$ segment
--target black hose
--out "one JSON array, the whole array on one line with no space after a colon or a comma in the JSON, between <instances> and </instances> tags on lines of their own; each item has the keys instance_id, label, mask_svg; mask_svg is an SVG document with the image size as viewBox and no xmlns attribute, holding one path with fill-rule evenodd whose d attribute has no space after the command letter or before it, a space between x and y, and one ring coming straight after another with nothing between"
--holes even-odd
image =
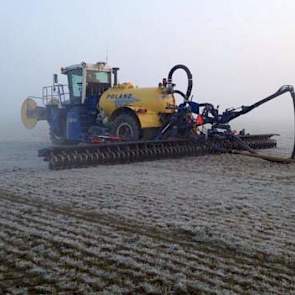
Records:
<instances>
[{"instance_id":1,"label":"black hose","mask_svg":"<svg viewBox=\"0 0 295 295\"><path fill-rule=\"evenodd\" d=\"M289 92L291 96L293 102L294 122L295 123L295 94L294 87L291 85L283 85L278 91L271 95L249 106L244 107L243 106L242 111L237 112L233 112L231 116L228 117L226 123L227 123L233 119L234 119L249 112L263 104L275 98L284 94L285 93ZM293 149L291 157L291 159L295 159L295 124L294 126L294 136Z\"/></svg>"},{"instance_id":2,"label":"black hose","mask_svg":"<svg viewBox=\"0 0 295 295\"><path fill-rule=\"evenodd\" d=\"M184 99L184 100L188 100L187 99L186 95L181 91L179 90L173 90L173 95L174 93L177 94L181 95Z\"/></svg>"},{"instance_id":3,"label":"black hose","mask_svg":"<svg viewBox=\"0 0 295 295\"><path fill-rule=\"evenodd\" d=\"M168 84L172 84L172 79L173 75L176 70L180 69L184 70L187 76L188 80L188 85L187 89L186 94L178 90L175 90L172 92L177 93L184 97L185 100L188 100L191 94L193 85L192 77L192 73L190 71L187 66L181 64L177 64L179 65L176 65L169 71L168 76Z\"/></svg>"},{"instance_id":4,"label":"black hose","mask_svg":"<svg viewBox=\"0 0 295 295\"><path fill-rule=\"evenodd\" d=\"M234 119L249 112L262 105L284 94L285 93L289 92L291 96L293 102L294 122L295 124L295 94L294 87L291 85L285 85L280 88L274 93L265 98L262 99L249 106L242 106L240 111L233 110L225 111L220 117L216 112L217 117L213 114L214 117L213 122L207 122L212 124L216 122L217 120L218 124L227 124ZM294 128L294 138L292 156L291 154L291 159L295 159L295 125ZM199 104L199 106L203 106L207 104ZM207 114L205 114L207 118Z\"/></svg>"}]
</instances>

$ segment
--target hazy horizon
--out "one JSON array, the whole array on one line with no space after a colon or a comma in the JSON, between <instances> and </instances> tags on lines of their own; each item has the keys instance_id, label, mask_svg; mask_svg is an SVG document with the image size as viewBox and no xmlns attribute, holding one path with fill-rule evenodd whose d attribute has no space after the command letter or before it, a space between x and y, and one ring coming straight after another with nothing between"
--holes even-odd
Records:
<instances>
[{"instance_id":1,"label":"hazy horizon","mask_svg":"<svg viewBox=\"0 0 295 295\"><path fill-rule=\"evenodd\" d=\"M36 1L30 0L22 2L13 0L2 4L0 14L1 23L0 30L0 53L1 65L0 69L2 105L0 112L0 136L12 135L7 126L18 134L24 132L31 134L38 131L25 131L20 122L20 109L22 101L29 95L40 95L42 86L52 83L52 73L59 73L61 67L83 61L93 63L107 59L110 65L120 67L120 81L131 81L140 86L154 86L165 76L173 65L179 63L185 64L191 69L194 79L194 100L211 102L223 109L233 106L247 105L276 91L283 84L295 84L295 64L293 55L295 51L294 26L295 1L269 0L240 2L231 0L212 1L195 1L191 0L177 1L85 1ZM289 124L293 119L291 99L286 96L264 106L241 120L257 122L261 124ZM183 75L177 75L177 88L183 89L185 85Z\"/></svg>"}]
</instances>

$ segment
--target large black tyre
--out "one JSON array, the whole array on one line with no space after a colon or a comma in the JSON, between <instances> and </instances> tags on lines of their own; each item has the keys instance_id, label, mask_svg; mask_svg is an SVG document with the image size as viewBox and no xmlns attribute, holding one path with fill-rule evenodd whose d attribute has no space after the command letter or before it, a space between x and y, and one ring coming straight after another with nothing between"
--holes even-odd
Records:
<instances>
[{"instance_id":1,"label":"large black tyre","mask_svg":"<svg viewBox=\"0 0 295 295\"><path fill-rule=\"evenodd\" d=\"M128 140L138 140L140 137L141 133L141 129L138 121L135 115L130 114L126 113L122 113L116 117L115 118L112 122L111 132L113 135L121 137Z\"/></svg>"}]
</instances>

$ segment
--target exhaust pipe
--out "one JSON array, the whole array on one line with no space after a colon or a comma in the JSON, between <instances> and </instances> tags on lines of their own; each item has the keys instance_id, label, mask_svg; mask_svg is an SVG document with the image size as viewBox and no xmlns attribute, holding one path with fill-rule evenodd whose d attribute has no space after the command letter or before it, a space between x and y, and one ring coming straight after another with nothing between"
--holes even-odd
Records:
<instances>
[{"instance_id":1,"label":"exhaust pipe","mask_svg":"<svg viewBox=\"0 0 295 295\"><path fill-rule=\"evenodd\" d=\"M112 72L114 76L114 81L113 86L117 86L118 84L118 72L120 68L116 67L114 67L113 69L112 67Z\"/></svg>"}]
</instances>

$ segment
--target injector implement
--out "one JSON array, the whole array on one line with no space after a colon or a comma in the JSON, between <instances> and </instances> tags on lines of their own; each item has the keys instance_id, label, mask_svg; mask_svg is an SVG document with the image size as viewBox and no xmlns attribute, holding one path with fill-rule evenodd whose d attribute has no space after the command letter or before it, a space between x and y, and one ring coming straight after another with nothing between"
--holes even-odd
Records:
<instances>
[{"instance_id":1,"label":"injector implement","mask_svg":"<svg viewBox=\"0 0 295 295\"><path fill-rule=\"evenodd\" d=\"M281 87L277 92L251 105L238 108L227 109L222 113L210 103L192 101L193 78L190 71L185 65L176 65L169 72L167 78L163 78L157 86L148 88L140 88L130 83L118 83L118 68L110 68L104 63L90 64L83 63L61 69L62 73L66 75L68 80L68 85L59 84L56 74L52 86L43 87L41 100L44 106L37 106L36 97L29 97L24 101L21 112L23 124L28 128L33 128L39 120L46 120L49 125L49 133L53 145L39 151L39 156L49 163L49 169L61 169L91 166L100 164L117 163L189 156L196 156L211 153L237 152L244 150L243 154L278 162L289 162L293 160L259 155L255 150L276 147L276 142L272 137L276 134L246 134L242 131L238 134L232 131L229 122L238 117L287 92L291 94L295 110L295 95L293 87L289 85ZM188 84L185 92L177 89L173 79L174 74L178 69L186 72ZM179 106L176 102L177 95L182 97L183 102ZM294 148L291 159L295 158Z\"/></svg>"}]
</instances>

